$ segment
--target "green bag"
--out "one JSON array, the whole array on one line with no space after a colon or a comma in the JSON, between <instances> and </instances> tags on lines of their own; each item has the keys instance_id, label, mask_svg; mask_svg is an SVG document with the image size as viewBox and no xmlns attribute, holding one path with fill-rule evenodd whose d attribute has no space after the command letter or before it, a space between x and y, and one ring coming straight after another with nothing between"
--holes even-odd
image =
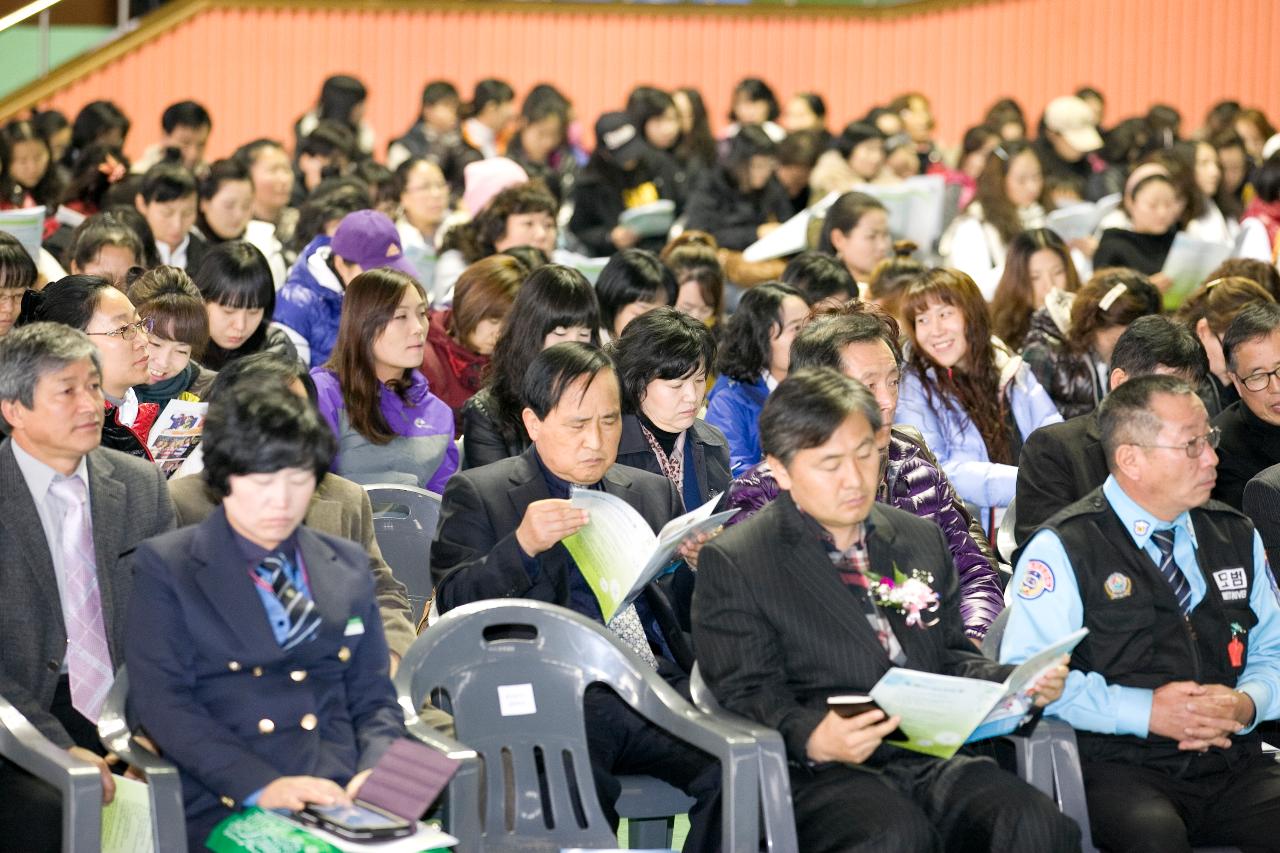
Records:
<instances>
[{"instance_id":1,"label":"green bag","mask_svg":"<svg viewBox=\"0 0 1280 853\"><path fill-rule=\"evenodd\" d=\"M217 825L206 841L206 846L215 853L343 853L338 847L277 816L256 808L250 808L231 815ZM449 853L443 849L437 853Z\"/></svg>"}]
</instances>

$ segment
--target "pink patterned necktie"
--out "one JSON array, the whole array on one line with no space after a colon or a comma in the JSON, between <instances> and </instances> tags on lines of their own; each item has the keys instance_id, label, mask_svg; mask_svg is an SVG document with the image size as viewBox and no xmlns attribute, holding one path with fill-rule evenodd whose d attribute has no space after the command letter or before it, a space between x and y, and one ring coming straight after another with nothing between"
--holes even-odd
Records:
<instances>
[{"instance_id":1,"label":"pink patterned necktie","mask_svg":"<svg viewBox=\"0 0 1280 853\"><path fill-rule=\"evenodd\" d=\"M60 580L64 620L68 639L67 662L72 704L89 721L96 724L114 676L107 640L95 562L91 523L87 510L85 483L77 476L53 480L49 490L63 507L58 545L62 559L63 574Z\"/></svg>"}]
</instances>

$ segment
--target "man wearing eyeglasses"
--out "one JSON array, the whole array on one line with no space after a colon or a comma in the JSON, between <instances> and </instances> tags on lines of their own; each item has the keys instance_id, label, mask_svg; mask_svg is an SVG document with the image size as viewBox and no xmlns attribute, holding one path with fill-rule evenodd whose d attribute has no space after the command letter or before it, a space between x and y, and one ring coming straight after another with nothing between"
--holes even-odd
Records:
<instances>
[{"instance_id":1,"label":"man wearing eyeglasses","mask_svg":"<svg viewBox=\"0 0 1280 853\"><path fill-rule=\"evenodd\" d=\"M1260 538L1244 515L1209 498L1215 484L1219 433L1192 387L1176 377L1156 375L1132 379L1112 391L1099 408L1100 434L1110 473L1103 485L1049 519L1019 553L1013 581L1014 597L1001 649L1002 662L1020 662L1059 637L1083 626L1091 632L1074 651L1063 696L1045 710L1076 728L1094 844L1110 851L1191 851L1193 846L1236 845L1244 849L1275 850L1274 829L1280 819L1280 766L1263 755L1256 723L1280 717L1280 604Z\"/></svg>"},{"instance_id":2,"label":"man wearing eyeglasses","mask_svg":"<svg viewBox=\"0 0 1280 853\"><path fill-rule=\"evenodd\" d=\"M1229 325L1223 339L1223 348L1234 385L1241 399L1222 411L1213 421L1222 430L1222 437L1218 481L1212 497L1238 509L1242 509L1245 484L1262 470L1280 462L1280 304L1259 302L1245 307Z\"/></svg>"}]
</instances>

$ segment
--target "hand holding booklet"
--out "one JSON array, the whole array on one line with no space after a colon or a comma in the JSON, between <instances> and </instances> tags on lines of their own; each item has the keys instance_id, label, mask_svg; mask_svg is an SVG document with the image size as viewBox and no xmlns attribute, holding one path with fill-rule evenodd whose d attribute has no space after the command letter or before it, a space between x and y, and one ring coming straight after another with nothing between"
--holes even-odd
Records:
<instances>
[{"instance_id":1,"label":"hand holding booklet","mask_svg":"<svg viewBox=\"0 0 1280 853\"><path fill-rule=\"evenodd\" d=\"M713 531L734 514L734 510L712 514L719 497L714 497L702 506L667 523L656 536L640 513L619 497L604 492L573 487L569 500L575 508L587 510L589 520L586 526L563 541L596 596L606 623L635 599L649 582L672 564L679 546L690 537Z\"/></svg>"},{"instance_id":2,"label":"hand holding booklet","mask_svg":"<svg viewBox=\"0 0 1280 853\"><path fill-rule=\"evenodd\" d=\"M1058 664L1058 659L1072 650L1089 631L1083 628L1062 638L1021 664L1002 682L942 675L896 667L889 670L871 690L870 696L887 715L900 717L900 729L907 739L887 741L902 748L946 759L955 754L963 744L1008 734L1020 727L1032 710L1034 685L1045 672Z\"/></svg>"}]
</instances>

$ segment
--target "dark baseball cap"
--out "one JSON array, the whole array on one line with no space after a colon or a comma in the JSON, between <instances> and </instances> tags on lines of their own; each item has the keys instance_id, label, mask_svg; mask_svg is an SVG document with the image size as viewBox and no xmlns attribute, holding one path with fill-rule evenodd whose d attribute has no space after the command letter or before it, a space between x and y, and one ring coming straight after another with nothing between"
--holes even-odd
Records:
<instances>
[{"instance_id":1,"label":"dark baseball cap","mask_svg":"<svg viewBox=\"0 0 1280 853\"><path fill-rule=\"evenodd\" d=\"M612 112L601 115L595 126L597 145L607 151L611 159L618 163L624 163L639 159L644 151L644 142L636 127L624 112Z\"/></svg>"}]
</instances>

